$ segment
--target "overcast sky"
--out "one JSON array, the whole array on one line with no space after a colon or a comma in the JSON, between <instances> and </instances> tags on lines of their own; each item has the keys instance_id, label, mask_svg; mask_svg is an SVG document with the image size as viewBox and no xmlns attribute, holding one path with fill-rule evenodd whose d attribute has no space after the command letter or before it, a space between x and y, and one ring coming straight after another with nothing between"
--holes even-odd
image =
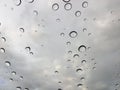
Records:
<instances>
[{"instance_id":1,"label":"overcast sky","mask_svg":"<svg viewBox=\"0 0 120 90\"><path fill-rule=\"evenodd\" d=\"M31 90L61 90L79 90L120 90L120 28L120 1L118 0L72 0L68 3L64 2L70 0L0 0L0 90L27 90L28 87ZM73 5L70 10L66 10L64 5L68 5L66 4L70 4L66 7L69 8L69 5ZM81 12L80 16L76 17L76 10ZM59 5L59 7L55 6L58 10L54 10L54 4ZM5 64L6 60L10 62L10 66L6 66L9 64ZM82 47L79 51L79 48L82 44L86 47ZM73 31L77 32L72 34L69 32ZM85 61L82 63L83 59ZM14 71L17 73L12 73ZM18 89L15 87L20 87ZM85 8L83 5L84 2Z\"/></svg>"}]
</instances>

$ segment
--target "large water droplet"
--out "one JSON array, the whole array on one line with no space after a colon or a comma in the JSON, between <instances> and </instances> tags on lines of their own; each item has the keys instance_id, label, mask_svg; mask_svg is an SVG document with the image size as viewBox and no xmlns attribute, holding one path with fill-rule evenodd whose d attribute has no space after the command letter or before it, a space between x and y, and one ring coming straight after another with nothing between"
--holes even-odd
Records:
<instances>
[{"instance_id":1,"label":"large water droplet","mask_svg":"<svg viewBox=\"0 0 120 90\"><path fill-rule=\"evenodd\" d=\"M55 12L56 11L60 8L59 7L58 3L54 3L52 6L52 8Z\"/></svg>"},{"instance_id":2,"label":"large water droplet","mask_svg":"<svg viewBox=\"0 0 120 90\"><path fill-rule=\"evenodd\" d=\"M82 52L86 51L86 46L84 45L82 45L78 47L78 51L81 52Z\"/></svg>"},{"instance_id":3,"label":"large water droplet","mask_svg":"<svg viewBox=\"0 0 120 90\"><path fill-rule=\"evenodd\" d=\"M82 4L83 9L84 8L87 8L88 6L88 2L86 1L85 0Z\"/></svg>"},{"instance_id":4,"label":"large water droplet","mask_svg":"<svg viewBox=\"0 0 120 90\"><path fill-rule=\"evenodd\" d=\"M5 61L5 65L7 66L11 66L11 63L9 61Z\"/></svg>"},{"instance_id":5,"label":"large water droplet","mask_svg":"<svg viewBox=\"0 0 120 90\"><path fill-rule=\"evenodd\" d=\"M80 17L81 15L81 11L76 11L75 14L76 17Z\"/></svg>"},{"instance_id":6,"label":"large water droplet","mask_svg":"<svg viewBox=\"0 0 120 90\"><path fill-rule=\"evenodd\" d=\"M22 2L22 0L13 0L13 1L16 6L20 6Z\"/></svg>"},{"instance_id":7,"label":"large water droplet","mask_svg":"<svg viewBox=\"0 0 120 90\"><path fill-rule=\"evenodd\" d=\"M0 48L1 53L5 53L5 49L4 48Z\"/></svg>"},{"instance_id":8,"label":"large water droplet","mask_svg":"<svg viewBox=\"0 0 120 90\"><path fill-rule=\"evenodd\" d=\"M16 88L17 90L21 90L23 89L19 86L17 86Z\"/></svg>"},{"instance_id":9,"label":"large water droplet","mask_svg":"<svg viewBox=\"0 0 120 90\"><path fill-rule=\"evenodd\" d=\"M69 34L70 37L73 38L77 37L78 33L75 31L71 31Z\"/></svg>"},{"instance_id":10,"label":"large water droplet","mask_svg":"<svg viewBox=\"0 0 120 90\"><path fill-rule=\"evenodd\" d=\"M67 3L64 5L64 9L68 11L72 9L72 4L71 3Z\"/></svg>"}]
</instances>

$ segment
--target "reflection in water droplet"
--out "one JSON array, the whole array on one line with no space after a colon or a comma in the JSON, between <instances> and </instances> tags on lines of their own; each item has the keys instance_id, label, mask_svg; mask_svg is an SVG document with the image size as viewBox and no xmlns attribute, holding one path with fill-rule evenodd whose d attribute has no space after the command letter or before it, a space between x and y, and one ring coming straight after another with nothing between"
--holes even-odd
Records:
<instances>
[{"instance_id":1,"label":"reflection in water droplet","mask_svg":"<svg viewBox=\"0 0 120 90\"><path fill-rule=\"evenodd\" d=\"M11 66L11 63L9 61L5 61L5 65L7 66Z\"/></svg>"},{"instance_id":2,"label":"reflection in water droplet","mask_svg":"<svg viewBox=\"0 0 120 90\"><path fill-rule=\"evenodd\" d=\"M0 48L1 53L5 53L5 49L4 48Z\"/></svg>"},{"instance_id":3,"label":"reflection in water droplet","mask_svg":"<svg viewBox=\"0 0 120 90\"><path fill-rule=\"evenodd\" d=\"M26 47L24 48L28 51L31 51L31 48L30 47Z\"/></svg>"},{"instance_id":4,"label":"reflection in water droplet","mask_svg":"<svg viewBox=\"0 0 120 90\"><path fill-rule=\"evenodd\" d=\"M38 15L38 11L36 10L33 11L34 15L38 16L36 15Z\"/></svg>"},{"instance_id":5,"label":"reflection in water droplet","mask_svg":"<svg viewBox=\"0 0 120 90\"><path fill-rule=\"evenodd\" d=\"M63 0L63 2L69 2L71 0Z\"/></svg>"},{"instance_id":6,"label":"reflection in water droplet","mask_svg":"<svg viewBox=\"0 0 120 90\"><path fill-rule=\"evenodd\" d=\"M6 38L5 37L1 37L2 41L5 42L6 42Z\"/></svg>"},{"instance_id":7,"label":"reflection in water droplet","mask_svg":"<svg viewBox=\"0 0 120 90\"><path fill-rule=\"evenodd\" d=\"M19 28L20 32L24 33L24 28Z\"/></svg>"},{"instance_id":8,"label":"reflection in water droplet","mask_svg":"<svg viewBox=\"0 0 120 90\"><path fill-rule=\"evenodd\" d=\"M76 11L75 14L76 17L80 17L81 15L81 11Z\"/></svg>"},{"instance_id":9,"label":"reflection in water droplet","mask_svg":"<svg viewBox=\"0 0 120 90\"><path fill-rule=\"evenodd\" d=\"M88 2L86 1L85 0L82 4L83 9L84 8L87 8L88 6Z\"/></svg>"},{"instance_id":10,"label":"reflection in water droplet","mask_svg":"<svg viewBox=\"0 0 120 90\"><path fill-rule=\"evenodd\" d=\"M64 5L64 9L68 11L72 9L72 4L71 3L67 3Z\"/></svg>"},{"instance_id":11,"label":"reflection in water droplet","mask_svg":"<svg viewBox=\"0 0 120 90\"><path fill-rule=\"evenodd\" d=\"M10 72L13 74L11 75L16 75L16 72L14 71Z\"/></svg>"},{"instance_id":12,"label":"reflection in water droplet","mask_svg":"<svg viewBox=\"0 0 120 90\"><path fill-rule=\"evenodd\" d=\"M77 37L78 33L75 31L71 31L69 34L70 37L73 38Z\"/></svg>"},{"instance_id":13,"label":"reflection in water droplet","mask_svg":"<svg viewBox=\"0 0 120 90\"><path fill-rule=\"evenodd\" d=\"M52 6L52 8L55 12L56 11L59 9L59 5L56 3L55 2Z\"/></svg>"},{"instance_id":14,"label":"reflection in water droplet","mask_svg":"<svg viewBox=\"0 0 120 90\"><path fill-rule=\"evenodd\" d=\"M61 35L62 37L66 35L64 33L60 33L60 37Z\"/></svg>"},{"instance_id":15,"label":"reflection in water droplet","mask_svg":"<svg viewBox=\"0 0 120 90\"><path fill-rule=\"evenodd\" d=\"M79 54L74 54L73 57L75 58L79 58Z\"/></svg>"},{"instance_id":16,"label":"reflection in water droplet","mask_svg":"<svg viewBox=\"0 0 120 90\"><path fill-rule=\"evenodd\" d=\"M82 87L84 85L80 83L76 85L78 86L76 87Z\"/></svg>"},{"instance_id":17,"label":"reflection in water droplet","mask_svg":"<svg viewBox=\"0 0 120 90\"><path fill-rule=\"evenodd\" d=\"M86 51L86 46L84 45L82 45L78 47L78 51L81 52L82 52Z\"/></svg>"},{"instance_id":18,"label":"reflection in water droplet","mask_svg":"<svg viewBox=\"0 0 120 90\"><path fill-rule=\"evenodd\" d=\"M83 32L87 31L87 29L85 28L83 28Z\"/></svg>"},{"instance_id":19,"label":"reflection in water droplet","mask_svg":"<svg viewBox=\"0 0 120 90\"><path fill-rule=\"evenodd\" d=\"M76 72L81 72L82 70L83 69L80 68L76 69Z\"/></svg>"},{"instance_id":20,"label":"reflection in water droplet","mask_svg":"<svg viewBox=\"0 0 120 90\"><path fill-rule=\"evenodd\" d=\"M20 6L22 2L21 0L13 0L13 1L16 6Z\"/></svg>"},{"instance_id":21,"label":"reflection in water droplet","mask_svg":"<svg viewBox=\"0 0 120 90\"><path fill-rule=\"evenodd\" d=\"M65 43L67 44L65 45L71 45L71 42L69 41Z\"/></svg>"},{"instance_id":22,"label":"reflection in water droplet","mask_svg":"<svg viewBox=\"0 0 120 90\"><path fill-rule=\"evenodd\" d=\"M17 90L21 90L22 88L19 86L16 87Z\"/></svg>"},{"instance_id":23,"label":"reflection in water droplet","mask_svg":"<svg viewBox=\"0 0 120 90\"><path fill-rule=\"evenodd\" d=\"M84 63L82 64L86 63L86 60L82 60L81 63Z\"/></svg>"}]
</instances>

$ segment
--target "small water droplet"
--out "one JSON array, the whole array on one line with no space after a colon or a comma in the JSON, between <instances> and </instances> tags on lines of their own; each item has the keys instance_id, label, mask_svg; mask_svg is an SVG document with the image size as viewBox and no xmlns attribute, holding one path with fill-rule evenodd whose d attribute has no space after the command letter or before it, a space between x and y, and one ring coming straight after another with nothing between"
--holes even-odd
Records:
<instances>
[{"instance_id":1,"label":"small water droplet","mask_svg":"<svg viewBox=\"0 0 120 90\"><path fill-rule=\"evenodd\" d=\"M63 2L70 2L70 0L63 0Z\"/></svg>"},{"instance_id":2,"label":"small water droplet","mask_svg":"<svg viewBox=\"0 0 120 90\"><path fill-rule=\"evenodd\" d=\"M11 66L11 63L9 61L5 61L5 65L7 66Z\"/></svg>"},{"instance_id":3,"label":"small water droplet","mask_svg":"<svg viewBox=\"0 0 120 90\"><path fill-rule=\"evenodd\" d=\"M73 58L79 58L79 54L75 54L74 53Z\"/></svg>"},{"instance_id":4,"label":"small water droplet","mask_svg":"<svg viewBox=\"0 0 120 90\"><path fill-rule=\"evenodd\" d=\"M58 83L62 83L60 80Z\"/></svg>"},{"instance_id":5,"label":"small water droplet","mask_svg":"<svg viewBox=\"0 0 120 90\"><path fill-rule=\"evenodd\" d=\"M29 3L33 3L35 1L33 0L25 0Z\"/></svg>"},{"instance_id":6,"label":"small water droplet","mask_svg":"<svg viewBox=\"0 0 120 90\"><path fill-rule=\"evenodd\" d=\"M23 80L23 76L20 76L20 79Z\"/></svg>"},{"instance_id":7,"label":"small water droplet","mask_svg":"<svg viewBox=\"0 0 120 90\"><path fill-rule=\"evenodd\" d=\"M78 51L81 52L82 52L86 51L86 46L84 45L82 45L78 47Z\"/></svg>"},{"instance_id":8,"label":"small water droplet","mask_svg":"<svg viewBox=\"0 0 120 90\"><path fill-rule=\"evenodd\" d=\"M60 36L64 37L66 35L64 33L60 33Z\"/></svg>"},{"instance_id":9,"label":"small water droplet","mask_svg":"<svg viewBox=\"0 0 120 90\"><path fill-rule=\"evenodd\" d=\"M69 52L68 50L68 54L72 54L72 53L71 49Z\"/></svg>"},{"instance_id":10,"label":"small water droplet","mask_svg":"<svg viewBox=\"0 0 120 90\"><path fill-rule=\"evenodd\" d=\"M86 1L85 0L82 4L83 9L84 8L87 8L88 6L88 2Z\"/></svg>"},{"instance_id":11,"label":"small water droplet","mask_svg":"<svg viewBox=\"0 0 120 90\"><path fill-rule=\"evenodd\" d=\"M25 88L24 90L29 90L29 88Z\"/></svg>"},{"instance_id":12,"label":"small water droplet","mask_svg":"<svg viewBox=\"0 0 120 90\"><path fill-rule=\"evenodd\" d=\"M70 37L73 38L77 37L78 33L75 31L71 31L69 34Z\"/></svg>"},{"instance_id":13,"label":"small water droplet","mask_svg":"<svg viewBox=\"0 0 120 90\"><path fill-rule=\"evenodd\" d=\"M82 64L86 63L86 60L82 60L81 63L84 63Z\"/></svg>"},{"instance_id":14,"label":"small water droplet","mask_svg":"<svg viewBox=\"0 0 120 90\"><path fill-rule=\"evenodd\" d=\"M59 73L60 72L56 70L55 73Z\"/></svg>"},{"instance_id":15,"label":"small water droplet","mask_svg":"<svg viewBox=\"0 0 120 90\"><path fill-rule=\"evenodd\" d=\"M2 41L5 42L6 42L6 38L5 37L1 37Z\"/></svg>"},{"instance_id":16,"label":"small water droplet","mask_svg":"<svg viewBox=\"0 0 120 90\"><path fill-rule=\"evenodd\" d=\"M19 28L20 32L24 33L24 28Z\"/></svg>"},{"instance_id":17,"label":"small water droplet","mask_svg":"<svg viewBox=\"0 0 120 90\"><path fill-rule=\"evenodd\" d=\"M5 49L4 48L0 48L1 53L5 53Z\"/></svg>"},{"instance_id":18,"label":"small water droplet","mask_svg":"<svg viewBox=\"0 0 120 90\"><path fill-rule=\"evenodd\" d=\"M38 16L36 15L38 15L38 11L36 10L33 11L34 15Z\"/></svg>"},{"instance_id":19,"label":"small water droplet","mask_svg":"<svg viewBox=\"0 0 120 90\"><path fill-rule=\"evenodd\" d=\"M65 43L67 44L65 45L71 45L71 42L69 41Z\"/></svg>"},{"instance_id":20,"label":"small water droplet","mask_svg":"<svg viewBox=\"0 0 120 90\"><path fill-rule=\"evenodd\" d=\"M59 7L58 3L54 3L52 6L52 8L55 12L56 11L60 8Z\"/></svg>"},{"instance_id":21,"label":"small water droplet","mask_svg":"<svg viewBox=\"0 0 120 90\"><path fill-rule=\"evenodd\" d=\"M17 86L16 88L17 90L21 90L23 89L19 86Z\"/></svg>"},{"instance_id":22,"label":"small water droplet","mask_svg":"<svg viewBox=\"0 0 120 90\"><path fill-rule=\"evenodd\" d=\"M84 85L80 83L76 85L78 86L76 87L82 87Z\"/></svg>"},{"instance_id":23,"label":"small water droplet","mask_svg":"<svg viewBox=\"0 0 120 90\"><path fill-rule=\"evenodd\" d=\"M60 88L58 88L58 90L63 90Z\"/></svg>"},{"instance_id":24,"label":"small water droplet","mask_svg":"<svg viewBox=\"0 0 120 90\"><path fill-rule=\"evenodd\" d=\"M81 15L81 11L76 11L75 14L76 17L80 17Z\"/></svg>"},{"instance_id":25,"label":"small water droplet","mask_svg":"<svg viewBox=\"0 0 120 90\"><path fill-rule=\"evenodd\" d=\"M56 22L60 22L61 21L58 17L56 20Z\"/></svg>"},{"instance_id":26,"label":"small water droplet","mask_svg":"<svg viewBox=\"0 0 120 90\"><path fill-rule=\"evenodd\" d=\"M83 28L83 32L87 31L87 29L85 28Z\"/></svg>"},{"instance_id":27,"label":"small water droplet","mask_svg":"<svg viewBox=\"0 0 120 90\"><path fill-rule=\"evenodd\" d=\"M82 81L86 79L83 77L81 77L80 80L82 80Z\"/></svg>"},{"instance_id":28,"label":"small water droplet","mask_svg":"<svg viewBox=\"0 0 120 90\"><path fill-rule=\"evenodd\" d=\"M97 68L95 67L91 68L94 70Z\"/></svg>"},{"instance_id":29,"label":"small water droplet","mask_svg":"<svg viewBox=\"0 0 120 90\"><path fill-rule=\"evenodd\" d=\"M31 51L31 49L28 45L28 47L25 47L26 51Z\"/></svg>"},{"instance_id":30,"label":"small water droplet","mask_svg":"<svg viewBox=\"0 0 120 90\"><path fill-rule=\"evenodd\" d=\"M13 0L13 1L16 6L20 6L22 2L22 0Z\"/></svg>"},{"instance_id":31,"label":"small water droplet","mask_svg":"<svg viewBox=\"0 0 120 90\"><path fill-rule=\"evenodd\" d=\"M33 55L33 52L30 52L31 55Z\"/></svg>"},{"instance_id":32,"label":"small water droplet","mask_svg":"<svg viewBox=\"0 0 120 90\"><path fill-rule=\"evenodd\" d=\"M14 71L10 72L13 74L11 75L16 75L16 72Z\"/></svg>"},{"instance_id":33,"label":"small water droplet","mask_svg":"<svg viewBox=\"0 0 120 90\"><path fill-rule=\"evenodd\" d=\"M88 36L92 35L90 34L92 33L88 33Z\"/></svg>"},{"instance_id":34,"label":"small water droplet","mask_svg":"<svg viewBox=\"0 0 120 90\"><path fill-rule=\"evenodd\" d=\"M76 69L76 72L79 72L84 71L80 68Z\"/></svg>"},{"instance_id":35,"label":"small water droplet","mask_svg":"<svg viewBox=\"0 0 120 90\"><path fill-rule=\"evenodd\" d=\"M68 59L67 61L70 62L72 60Z\"/></svg>"},{"instance_id":36,"label":"small water droplet","mask_svg":"<svg viewBox=\"0 0 120 90\"><path fill-rule=\"evenodd\" d=\"M68 11L72 9L72 4L71 3L67 3L64 5L64 9Z\"/></svg>"},{"instance_id":37,"label":"small water droplet","mask_svg":"<svg viewBox=\"0 0 120 90\"><path fill-rule=\"evenodd\" d=\"M8 79L12 82L13 80L13 78Z\"/></svg>"}]
</instances>

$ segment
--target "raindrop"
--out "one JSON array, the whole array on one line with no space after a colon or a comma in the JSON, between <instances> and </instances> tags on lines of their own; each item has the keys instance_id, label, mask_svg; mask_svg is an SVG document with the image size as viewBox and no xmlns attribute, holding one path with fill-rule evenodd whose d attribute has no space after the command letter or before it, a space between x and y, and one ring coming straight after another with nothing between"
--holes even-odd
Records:
<instances>
[{"instance_id":1,"label":"raindrop","mask_svg":"<svg viewBox=\"0 0 120 90\"><path fill-rule=\"evenodd\" d=\"M26 50L29 51L32 49L29 47L25 47Z\"/></svg>"},{"instance_id":2,"label":"raindrop","mask_svg":"<svg viewBox=\"0 0 120 90\"><path fill-rule=\"evenodd\" d=\"M19 86L15 88L18 90L22 90L23 89Z\"/></svg>"},{"instance_id":3,"label":"raindrop","mask_svg":"<svg viewBox=\"0 0 120 90\"><path fill-rule=\"evenodd\" d=\"M63 2L69 2L71 0L63 0Z\"/></svg>"},{"instance_id":4,"label":"raindrop","mask_svg":"<svg viewBox=\"0 0 120 90\"><path fill-rule=\"evenodd\" d=\"M55 73L60 73L57 71L55 71Z\"/></svg>"},{"instance_id":5,"label":"raindrop","mask_svg":"<svg viewBox=\"0 0 120 90\"><path fill-rule=\"evenodd\" d=\"M5 49L4 48L0 48L1 53L5 53Z\"/></svg>"},{"instance_id":6,"label":"raindrop","mask_svg":"<svg viewBox=\"0 0 120 90\"><path fill-rule=\"evenodd\" d=\"M29 3L33 3L35 1L33 0L25 0Z\"/></svg>"},{"instance_id":7,"label":"raindrop","mask_svg":"<svg viewBox=\"0 0 120 90\"><path fill-rule=\"evenodd\" d=\"M58 17L56 20L56 22L60 22L61 21Z\"/></svg>"},{"instance_id":8,"label":"raindrop","mask_svg":"<svg viewBox=\"0 0 120 90\"><path fill-rule=\"evenodd\" d=\"M86 60L82 60L81 63L86 63Z\"/></svg>"},{"instance_id":9,"label":"raindrop","mask_svg":"<svg viewBox=\"0 0 120 90\"><path fill-rule=\"evenodd\" d=\"M68 54L72 54L72 53L71 49L69 52L68 50Z\"/></svg>"},{"instance_id":10,"label":"raindrop","mask_svg":"<svg viewBox=\"0 0 120 90\"><path fill-rule=\"evenodd\" d=\"M75 58L79 58L79 54L74 54L73 57Z\"/></svg>"},{"instance_id":11,"label":"raindrop","mask_svg":"<svg viewBox=\"0 0 120 90\"><path fill-rule=\"evenodd\" d=\"M19 28L20 32L24 33L24 28Z\"/></svg>"},{"instance_id":12,"label":"raindrop","mask_svg":"<svg viewBox=\"0 0 120 90\"><path fill-rule=\"evenodd\" d=\"M33 11L34 15L38 16L36 15L38 15L38 11L36 10Z\"/></svg>"},{"instance_id":13,"label":"raindrop","mask_svg":"<svg viewBox=\"0 0 120 90\"><path fill-rule=\"evenodd\" d=\"M86 79L83 77L81 77L80 80L82 80L82 81Z\"/></svg>"},{"instance_id":14,"label":"raindrop","mask_svg":"<svg viewBox=\"0 0 120 90\"><path fill-rule=\"evenodd\" d=\"M78 33L75 31L71 31L69 34L70 37L73 38L77 37Z\"/></svg>"},{"instance_id":15,"label":"raindrop","mask_svg":"<svg viewBox=\"0 0 120 90\"><path fill-rule=\"evenodd\" d=\"M60 33L60 36L64 37L66 35L64 33Z\"/></svg>"},{"instance_id":16,"label":"raindrop","mask_svg":"<svg viewBox=\"0 0 120 90\"><path fill-rule=\"evenodd\" d=\"M13 80L13 78L8 79L12 82Z\"/></svg>"},{"instance_id":17,"label":"raindrop","mask_svg":"<svg viewBox=\"0 0 120 90\"><path fill-rule=\"evenodd\" d=\"M72 4L71 3L67 3L64 5L64 9L68 11L72 9Z\"/></svg>"},{"instance_id":18,"label":"raindrop","mask_svg":"<svg viewBox=\"0 0 120 90\"><path fill-rule=\"evenodd\" d=\"M85 28L83 28L83 32L87 31L87 29Z\"/></svg>"},{"instance_id":19,"label":"raindrop","mask_svg":"<svg viewBox=\"0 0 120 90\"><path fill-rule=\"evenodd\" d=\"M80 17L81 15L81 11L76 11L75 14L76 17Z\"/></svg>"},{"instance_id":20,"label":"raindrop","mask_svg":"<svg viewBox=\"0 0 120 90\"><path fill-rule=\"evenodd\" d=\"M71 42L69 41L65 43L67 44L65 45L71 45Z\"/></svg>"},{"instance_id":21,"label":"raindrop","mask_svg":"<svg viewBox=\"0 0 120 90\"><path fill-rule=\"evenodd\" d=\"M63 90L60 88L58 88L58 90Z\"/></svg>"},{"instance_id":22,"label":"raindrop","mask_svg":"<svg viewBox=\"0 0 120 90\"><path fill-rule=\"evenodd\" d=\"M81 72L82 70L83 69L80 68L76 69L76 72Z\"/></svg>"},{"instance_id":23,"label":"raindrop","mask_svg":"<svg viewBox=\"0 0 120 90\"><path fill-rule=\"evenodd\" d=\"M86 46L84 45L82 45L78 47L78 51L81 52L82 52L86 51Z\"/></svg>"},{"instance_id":24,"label":"raindrop","mask_svg":"<svg viewBox=\"0 0 120 90\"><path fill-rule=\"evenodd\" d=\"M58 3L54 3L52 6L52 8L55 12L56 11L60 8L59 7Z\"/></svg>"},{"instance_id":25,"label":"raindrop","mask_svg":"<svg viewBox=\"0 0 120 90\"><path fill-rule=\"evenodd\" d=\"M88 6L88 2L86 1L85 0L82 4L83 9L84 8L87 8Z\"/></svg>"},{"instance_id":26,"label":"raindrop","mask_svg":"<svg viewBox=\"0 0 120 90\"><path fill-rule=\"evenodd\" d=\"M25 88L24 90L29 90L29 88Z\"/></svg>"},{"instance_id":27,"label":"raindrop","mask_svg":"<svg viewBox=\"0 0 120 90\"><path fill-rule=\"evenodd\" d=\"M23 80L23 76L20 76L20 79Z\"/></svg>"},{"instance_id":28,"label":"raindrop","mask_svg":"<svg viewBox=\"0 0 120 90\"><path fill-rule=\"evenodd\" d=\"M5 61L5 65L7 66L11 66L11 63L9 61Z\"/></svg>"},{"instance_id":29,"label":"raindrop","mask_svg":"<svg viewBox=\"0 0 120 90\"><path fill-rule=\"evenodd\" d=\"M16 6L20 6L22 2L21 0L13 0L13 1Z\"/></svg>"},{"instance_id":30,"label":"raindrop","mask_svg":"<svg viewBox=\"0 0 120 90\"><path fill-rule=\"evenodd\" d=\"M16 72L14 71L10 72L13 74L11 75L16 75Z\"/></svg>"},{"instance_id":31,"label":"raindrop","mask_svg":"<svg viewBox=\"0 0 120 90\"><path fill-rule=\"evenodd\" d=\"M2 41L5 42L6 42L6 38L5 37L1 37Z\"/></svg>"},{"instance_id":32,"label":"raindrop","mask_svg":"<svg viewBox=\"0 0 120 90\"><path fill-rule=\"evenodd\" d=\"M82 87L84 85L80 83L76 85L78 86L76 87Z\"/></svg>"}]
</instances>

